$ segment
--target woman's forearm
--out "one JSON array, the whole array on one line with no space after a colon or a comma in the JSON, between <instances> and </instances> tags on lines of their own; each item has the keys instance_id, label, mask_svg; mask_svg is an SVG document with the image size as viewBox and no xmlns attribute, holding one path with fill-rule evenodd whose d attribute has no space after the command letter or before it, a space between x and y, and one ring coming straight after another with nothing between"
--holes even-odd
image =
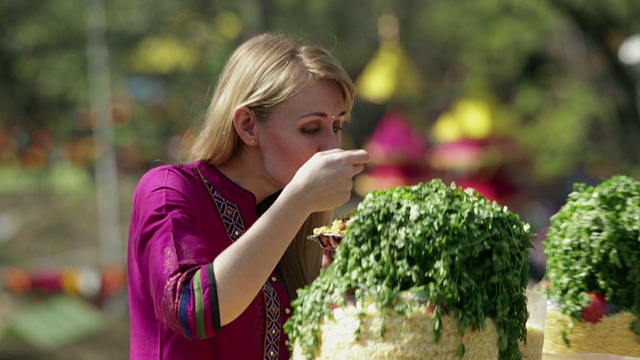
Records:
<instances>
[{"instance_id":1,"label":"woman's forearm","mask_svg":"<svg viewBox=\"0 0 640 360\"><path fill-rule=\"evenodd\" d=\"M254 223L252 227L214 260L214 270L217 287L221 326L225 325L237 318L249 305L273 271L293 238L309 214L305 206L295 206L300 203L284 191L270 208Z\"/></svg>"}]
</instances>

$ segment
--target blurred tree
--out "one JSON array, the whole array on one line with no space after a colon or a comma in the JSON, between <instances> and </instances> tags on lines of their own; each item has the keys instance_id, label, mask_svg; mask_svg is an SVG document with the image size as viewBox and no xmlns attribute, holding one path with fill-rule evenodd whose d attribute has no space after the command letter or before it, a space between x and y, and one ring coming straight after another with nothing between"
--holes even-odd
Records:
<instances>
[{"instance_id":1,"label":"blurred tree","mask_svg":"<svg viewBox=\"0 0 640 360\"><path fill-rule=\"evenodd\" d=\"M550 0L548 2L573 24L577 28L584 43L592 65L592 76L588 78L595 85L606 89L599 94L608 95L607 99L613 105L618 124L612 124L616 127L614 133L620 140L621 150L626 153L625 158L634 162L640 162L640 142L636 141L640 138L640 117L637 90L640 79L633 76L632 69L624 67L617 55L619 47L626 38L632 35L640 33L640 25L636 19L640 11L640 3L632 1L620 0L607 2L597 6L589 2Z\"/></svg>"},{"instance_id":2,"label":"blurred tree","mask_svg":"<svg viewBox=\"0 0 640 360\"><path fill-rule=\"evenodd\" d=\"M587 172L599 177L610 176L612 172L636 172L640 153L640 122L635 111L635 94L631 74L622 69L615 55L617 48L624 37L640 31L636 18L640 13L640 3L622 0L600 4L587 1L550 0L546 2L519 2L495 0L473 2L433 1L404 12L409 15L403 21L403 42L425 71L428 87L423 102L416 107L427 124L462 98L481 98L499 106L500 111L493 120L497 132L516 137L522 146L532 154L531 167L523 165L520 170L528 173L522 180L533 182L556 181L574 172Z\"/></svg>"},{"instance_id":3,"label":"blurred tree","mask_svg":"<svg viewBox=\"0 0 640 360\"><path fill-rule=\"evenodd\" d=\"M87 100L84 96L86 85L83 81L85 69L84 56L84 26L82 7L72 2L56 0L44 3L33 1L4 1L0 6L0 109L0 119L19 140L15 150L27 161L39 149L32 146L35 140L34 133L47 128L57 136L59 131L66 132L74 126L74 117L69 115L76 109L79 101Z\"/></svg>"},{"instance_id":4,"label":"blurred tree","mask_svg":"<svg viewBox=\"0 0 640 360\"><path fill-rule=\"evenodd\" d=\"M622 39L640 31L640 1L616 0L595 3L588 0L549 0L537 3L497 0L465 1L372 0L364 2L293 0L272 0L151 2L140 0L115 0L108 2L108 44L110 50L117 143L123 166L133 170L156 159L172 161L179 152L180 139L197 127L217 77L229 53L241 41L262 31L278 31L321 43L333 49L355 79L379 48L377 21L383 14L394 13L400 21L399 39L406 54L425 78L422 97L405 104L410 119L428 134L436 118L464 99L481 100L493 106L493 132L514 137L531 156L530 163L522 164L525 181L559 181L576 171L605 176L613 172L637 172L640 128L635 103L634 79L614 56ZM8 0L0 3L0 119L11 134L20 133L18 148L26 151L37 128L51 131L58 142L83 144L93 121L87 106L84 14L82 2L55 0L44 2ZM361 100L354 111L355 120L351 129L356 145L361 145L383 111Z\"/></svg>"}]
</instances>

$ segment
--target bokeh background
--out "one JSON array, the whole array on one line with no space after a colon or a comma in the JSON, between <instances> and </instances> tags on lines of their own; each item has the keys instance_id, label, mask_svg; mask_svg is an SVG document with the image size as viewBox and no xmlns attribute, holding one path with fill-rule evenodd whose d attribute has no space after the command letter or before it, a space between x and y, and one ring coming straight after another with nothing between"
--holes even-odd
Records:
<instances>
[{"instance_id":1,"label":"bokeh background","mask_svg":"<svg viewBox=\"0 0 640 360\"><path fill-rule=\"evenodd\" d=\"M596 184L618 173L640 178L640 124L638 94L640 87L640 2L631 0L450 1L385 0L357 1L270 0L166 1L134 0L48 0L5 0L0 3L0 297L0 359L123 359L128 357L128 328L123 269L132 190L143 172L162 163L180 162L200 124L218 75L231 50L249 37L271 30L330 47L359 86L359 96L345 133L346 147L366 147L373 158L365 172L356 179L353 200L340 211L346 215L368 191L440 178L477 191L509 208L531 224L537 235L531 257L531 278L534 283L545 273L541 246L550 217L561 207L575 183Z\"/></svg>"}]
</instances>

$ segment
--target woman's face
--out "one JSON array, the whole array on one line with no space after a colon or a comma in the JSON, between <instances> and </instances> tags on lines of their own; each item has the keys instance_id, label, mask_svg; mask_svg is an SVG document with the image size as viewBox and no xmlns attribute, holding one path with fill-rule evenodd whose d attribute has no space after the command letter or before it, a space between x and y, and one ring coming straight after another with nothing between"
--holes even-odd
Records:
<instances>
[{"instance_id":1,"label":"woman's face","mask_svg":"<svg viewBox=\"0 0 640 360\"><path fill-rule=\"evenodd\" d=\"M299 168L313 155L317 152L341 147L341 128L345 120L345 106L342 93L338 85L325 80L321 80L302 90L293 97L275 107L268 120L257 125L258 140L265 170L269 178L277 187L282 188L289 183Z\"/></svg>"}]
</instances>

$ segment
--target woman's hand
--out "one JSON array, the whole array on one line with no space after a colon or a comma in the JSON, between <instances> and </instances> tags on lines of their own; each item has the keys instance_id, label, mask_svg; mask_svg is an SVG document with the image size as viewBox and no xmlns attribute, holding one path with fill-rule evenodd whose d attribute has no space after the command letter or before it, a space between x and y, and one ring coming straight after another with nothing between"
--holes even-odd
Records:
<instances>
[{"instance_id":1,"label":"woman's hand","mask_svg":"<svg viewBox=\"0 0 640 360\"><path fill-rule=\"evenodd\" d=\"M316 153L298 170L289 184L285 187L285 191L294 191L309 208L309 213L329 210L344 204L349 200L353 186L353 177L363 171L365 163L369 160L369 154L363 149L349 150L333 149Z\"/></svg>"},{"instance_id":2,"label":"woman's hand","mask_svg":"<svg viewBox=\"0 0 640 360\"><path fill-rule=\"evenodd\" d=\"M334 252L332 251L327 250L323 250L322 263L322 268L325 269L329 267L333 261L334 257Z\"/></svg>"}]
</instances>

